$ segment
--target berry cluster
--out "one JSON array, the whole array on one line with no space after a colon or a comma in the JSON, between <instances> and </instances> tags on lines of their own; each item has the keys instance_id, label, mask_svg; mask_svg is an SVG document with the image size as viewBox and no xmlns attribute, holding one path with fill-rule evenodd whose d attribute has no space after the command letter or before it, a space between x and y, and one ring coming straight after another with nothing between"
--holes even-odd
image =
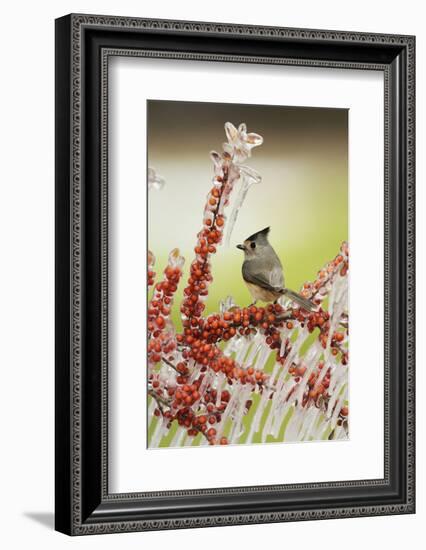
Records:
<instances>
[{"instance_id":1,"label":"berry cluster","mask_svg":"<svg viewBox=\"0 0 426 550\"><path fill-rule=\"evenodd\" d=\"M174 401L171 407L176 407L177 411L175 417L179 425L186 428L188 436L196 437L200 432L208 441L211 445L219 443L223 445L229 443L224 436L216 440L217 432L215 425L219 423L230 399L230 393L226 390L222 391L218 401L218 394L217 390L210 388L206 391L202 397L199 392L200 384L203 381L201 376L201 382L196 382L190 386L186 385L177 389L174 394ZM190 406L195 401L199 401L196 413Z\"/></svg>"},{"instance_id":2,"label":"berry cluster","mask_svg":"<svg viewBox=\"0 0 426 550\"><path fill-rule=\"evenodd\" d=\"M340 248L340 253L332 260L326 264L326 266L318 272L317 279L312 283L305 283L301 292L302 295L317 304L321 303L329 293L336 276L346 277L349 267L349 247L347 242L343 242Z\"/></svg>"},{"instance_id":3,"label":"berry cluster","mask_svg":"<svg viewBox=\"0 0 426 550\"><path fill-rule=\"evenodd\" d=\"M283 365L292 347L288 335L283 346L282 333L305 328L311 333L318 328L320 344L325 348L329 339L330 326L330 314L318 305L318 310L310 312L294 307L284 307L279 304L270 304L264 307L251 306L243 308L234 306L220 314L216 313L205 317L183 317L184 330L168 340L168 347L159 345L164 333L158 323L158 318L164 317L166 322L169 313L170 297L174 293L181 274L178 268L167 267L165 271L166 280L156 286L156 292L149 313L155 323L147 326L154 331L148 347L155 351L151 356L153 363L162 361L174 371L175 376L162 382L158 376L151 376L152 395L159 405L154 414L163 416L169 428L174 420L187 430L187 436L194 437L200 432L212 444L224 444L228 441L223 437L218 438L214 424L219 423L229 401L230 390L222 391L220 402L216 404L217 394L214 383L202 384L208 370L225 375L229 389L237 380L241 385L250 384L255 392L268 385L274 393L274 386L268 375L250 365L246 366L239 365L233 358L224 354L218 345L234 338L250 338L260 333L271 350L276 350L276 361ZM326 405L329 398L328 390L330 383L331 369L327 368L323 376L324 361L320 361L307 380L302 402L303 407L313 402L317 407ZM313 296L332 283L338 269L329 269L332 265L336 268L343 262L340 255L323 269L314 283L305 283L304 289L312 290ZM348 352L344 345L347 341L347 328L335 330L329 340L332 355L340 353L342 364L347 364ZM301 381L307 367L300 363L289 366L288 373L293 377L295 385L289 393L288 398ZM177 349L180 359L176 364L172 363ZM322 298L328 294L322 292L318 295Z\"/></svg>"},{"instance_id":4,"label":"berry cluster","mask_svg":"<svg viewBox=\"0 0 426 550\"><path fill-rule=\"evenodd\" d=\"M163 354L167 355L173 353L176 348L175 330L170 318L171 310L173 303L173 297L178 287L179 282L182 275L182 267L185 260L180 255L178 249L174 249L170 254L168 264L164 271L164 279L156 284L152 298L149 303L148 308L147 328L148 330L148 360L149 364L154 365L162 360ZM149 252L148 279L148 286L152 286L154 276L152 268L155 260L153 254Z\"/></svg>"},{"instance_id":5,"label":"berry cluster","mask_svg":"<svg viewBox=\"0 0 426 550\"><path fill-rule=\"evenodd\" d=\"M216 253L218 245L222 242L225 219L223 212L237 176L230 161L229 156L225 154L220 157L216 152L212 156L215 166L215 176L213 180L213 186L207 196L204 214L203 226L197 237L197 242L194 249L196 256L190 267L190 275L187 286L184 290L184 298L181 308L183 318L184 328L195 327L198 319L200 319L205 306L203 302L208 294L208 287L212 280L210 257Z\"/></svg>"}]
</instances>

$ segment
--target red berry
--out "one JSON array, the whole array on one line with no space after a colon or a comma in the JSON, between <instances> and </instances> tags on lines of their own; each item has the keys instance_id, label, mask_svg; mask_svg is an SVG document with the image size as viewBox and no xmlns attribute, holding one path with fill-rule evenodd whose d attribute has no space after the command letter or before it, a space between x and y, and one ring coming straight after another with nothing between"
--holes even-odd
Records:
<instances>
[{"instance_id":1,"label":"red berry","mask_svg":"<svg viewBox=\"0 0 426 550\"><path fill-rule=\"evenodd\" d=\"M212 428L211 428L207 431L207 435L209 438L213 438L216 434L216 429Z\"/></svg>"},{"instance_id":2,"label":"red berry","mask_svg":"<svg viewBox=\"0 0 426 550\"><path fill-rule=\"evenodd\" d=\"M165 324L165 321L163 317L159 316L158 316L155 321L157 326L160 328L163 328Z\"/></svg>"}]
</instances>

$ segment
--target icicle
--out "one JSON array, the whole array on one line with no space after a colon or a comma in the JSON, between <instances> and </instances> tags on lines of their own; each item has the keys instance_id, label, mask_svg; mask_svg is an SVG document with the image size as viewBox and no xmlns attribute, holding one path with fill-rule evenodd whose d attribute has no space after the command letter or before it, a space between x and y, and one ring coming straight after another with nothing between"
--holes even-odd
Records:
<instances>
[{"instance_id":1,"label":"icicle","mask_svg":"<svg viewBox=\"0 0 426 550\"><path fill-rule=\"evenodd\" d=\"M247 443L252 443L252 440L255 434L259 431L260 427L260 421L262 417L263 413L268 402L271 391L264 389L253 419L250 428L249 437L248 435Z\"/></svg>"},{"instance_id":2,"label":"icicle","mask_svg":"<svg viewBox=\"0 0 426 550\"><path fill-rule=\"evenodd\" d=\"M251 390L250 386L246 386L246 387L242 389L241 394L239 400L238 409L237 409L233 419L234 420L229 437L229 443L237 443L240 436L242 423L244 415L245 407L246 402L250 394Z\"/></svg>"},{"instance_id":3,"label":"icicle","mask_svg":"<svg viewBox=\"0 0 426 550\"><path fill-rule=\"evenodd\" d=\"M295 384L291 380L284 384L279 394L275 394L271 407L271 412L274 416L271 428L271 434L276 438L278 436L281 426L284 419L287 415L289 411L294 405L285 400L285 397L289 394L290 388Z\"/></svg>"},{"instance_id":4,"label":"icicle","mask_svg":"<svg viewBox=\"0 0 426 550\"><path fill-rule=\"evenodd\" d=\"M271 353L271 349L265 344L260 351L257 357L257 359L254 366L257 370L263 370L265 365L268 360Z\"/></svg>"},{"instance_id":5,"label":"icicle","mask_svg":"<svg viewBox=\"0 0 426 550\"><path fill-rule=\"evenodd\" d=\"M309 440L312 431L317 421L320 414L320 409L314 406L311 406L308 413L304 418L302 430L303 430L301 440Z\"/></svg>"},{"instance_id":6,"label":"icicle","mask_svg":"<svg viewBox=\"0 0 426 550\"><path fill-rule=\"evenodd\" d=\"M229 247L232 234L239 212L246 198L249 188L255 183L260 183L261 179L259 175L254 171L245 166L239 167L241 184L240 185L240 189L227 223L227 232L225 240L225 247Z\"/></svg>"},{"instance_id":7,"label":"icicle","mask_svg":"<svg viewBox=\"0 0 426 550\"><path fill-rule=\"evenodd\" d=\"M156 426L149 445L152 448L158 448L161 440L167 429L168 420L164 419L159 419Z\"/></svg>"},{"instance_id":8,"label":"icicle","mask_svg":"<svg viewBox=\"0 0 426 550\"><path fill-rule=\"evenodd\" d=\"M257 333L254 337L252 341L252 344L249 352L244 362L246 366L250 367L254 361L256 356L262 347L262 342L263 336L259 333Z\"/></svg>"},{"instance_id":9,"label":"icicle","mask_svg":"<svg viewBox=\"0 0 426 550\"><path fill-rule=\"evenodd\" d=\"M236 307L233 297L228 295L225 300L219 302L219 309L221 314L223 314L228 311L234 307Z\"/></svg>"},{"instance_id":10,"label":"icicle","mask_svg":"<svg viewBox=\"0 0 426 550\"><path fill-rule=\"evenodd\" d=\"M182 446L183 440L186 435L187 431L185 429L180 426L179 425L176 431L170 444L170 447L178 447Z\"/></svg>"},{"instance_id":11,"label":"icicle","mask_svg":"<svg viewBox=\"0 0 426 550\"><path fill-rule=\"evenodd\" d=\"M230 400L223 414L220 422L216 428L217 433L216 436L219 440L222 435L225 427L226 422L233 411L235 404L239 397L241 388L241 385L238 381L234 386L233 392Z\"/></svg>"},{"instance_id":12,"label":"icicle","mask_svg":"<svg viewBox=\"0 0 426 550\"><path fill-rule=\"evenodd\" d=\"M291 441L295 441L299 440L298 435L301 427L301 423L303 420L304 409L296 408L295 407L294 412L287 425L285 434L287 440Z\"/></svg>"},{"instance_id":13,"label":"icicle","mask_svg":"<svg viewBox=\"0 0 426 550\"><path fill-rule=\"evenodd\" d=\"M335 406L341 390L347 383L347 369L341 369L340 371L336 369L333 374L336 376L330 380L331 395L330 399L328 403L327 411L330 415ZM331 385L333 381L333 386Z\"/></svg>"},{"instance_id":14,"label":"icicle","mask_svg":"<svg viewBox=\"0 0 426 550\"><path fill-rule=\"evenodd\" d=\"M274 392L270 401L271 402L270 409L263 431L264 437L270 433L274 431L271 427L277 418L276 414L279 407L279 398L281 394L281 390L285 380L285 375L284 373L288 372L288 367L282 368L280 363L275 363L273 371L271 378L272 381L276 380L275 385ZM277 380L277 374L281 369L281 373Z\"/></svg>"},{"instance_id":15,"label":"icicle","mask_svg":"<svg viewBox=\"0 0 426 550\"><path fill-rule=\"evenodd\" d=\"M222 389L224 383L226 379L225 375L222 373L218 373L217 380L216 389L217 393L215 405L217 409L219 407L221 403Z\"/></svg>"},{"instance_id":16,"label":"icicle","mask_svg":"<svg viewBox=\"0 0 426 550\"><path fill-rule=\"evenodd\" d=\"M236 351L235 360L238 364L242 364L244 359L246 356L250 348L252 343L250 339L241 338L240 341L239 349Z\"/></svg>"}]
</instances>

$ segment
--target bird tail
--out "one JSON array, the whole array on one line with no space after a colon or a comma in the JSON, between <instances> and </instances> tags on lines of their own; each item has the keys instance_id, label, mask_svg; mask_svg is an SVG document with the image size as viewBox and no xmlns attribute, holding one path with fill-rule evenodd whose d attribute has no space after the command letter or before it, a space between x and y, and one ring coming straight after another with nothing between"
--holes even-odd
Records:
<instances>
[{"instance_id":1,"label":"bird tail","mask_svg":"<svg viewBox=\"0 0 426 550\"><path fill-rule=\"evenodd\" d=\"M296 303L304 309L308 311L312 311L316 306L312 302L300 295L300 294L289 289L283 289L282 294L286 296Z\"/></svg>"}]
</instances>

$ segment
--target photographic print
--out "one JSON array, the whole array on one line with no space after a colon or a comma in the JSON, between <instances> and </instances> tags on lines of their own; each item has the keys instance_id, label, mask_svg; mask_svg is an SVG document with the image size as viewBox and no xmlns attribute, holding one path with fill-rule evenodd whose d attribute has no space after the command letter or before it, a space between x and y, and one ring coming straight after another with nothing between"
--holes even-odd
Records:
<instances>
[{"instance_id":1,"label":"photographic print","mask_svg":"<svg viewBox=\"0 0 426 550\"><path fill-rule=\"evenodd\" d=\"M148 448L195 447L341 440L349 438L349 349L348 140L348 109L149 100L147 104L148 282L147 335Z\"/></svg>"}]
</instances>

